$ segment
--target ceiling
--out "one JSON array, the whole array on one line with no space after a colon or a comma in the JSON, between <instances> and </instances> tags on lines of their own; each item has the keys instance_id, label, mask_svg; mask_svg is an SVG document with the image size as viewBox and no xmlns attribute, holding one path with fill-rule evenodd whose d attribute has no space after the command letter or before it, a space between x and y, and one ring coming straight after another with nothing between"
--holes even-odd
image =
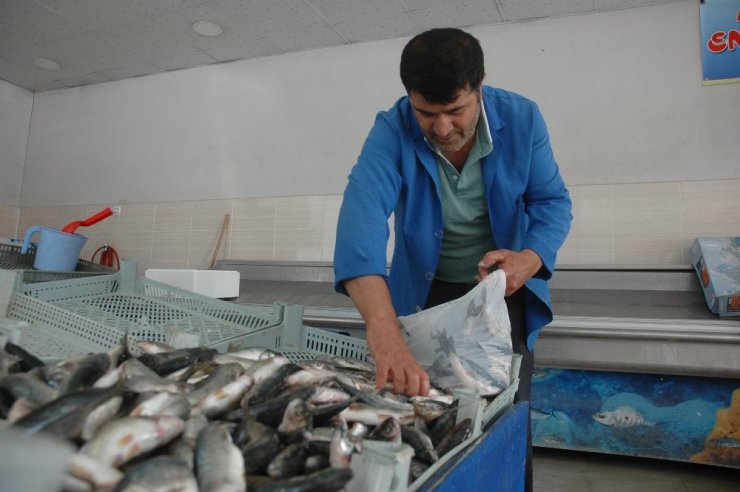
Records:
<instances>
[{"instance_id":1,"label":"ceiling","mask_svg":"<svg viewBox=\"0 0 740 492\"><path fill-rule=\"evenodd\" d=\"M467 27L637 7L683 0L307 0L0 0L0 79L34 92L103 82L217 63L369 41L406 37L434 27ZM200 19L220 24L224 32L216 37L202 36L193 31L192 24ZM38 58L53 60L62 66L56 70L44 70L33 63Z\"/></svg>"}]
</instances>

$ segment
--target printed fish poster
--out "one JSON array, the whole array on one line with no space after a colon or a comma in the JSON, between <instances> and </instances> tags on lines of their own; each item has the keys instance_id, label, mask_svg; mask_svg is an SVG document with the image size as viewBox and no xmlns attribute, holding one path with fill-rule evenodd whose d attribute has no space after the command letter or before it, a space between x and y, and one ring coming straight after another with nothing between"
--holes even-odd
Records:
<instances>
[{"instance_id":1,"label":"printed fish poster","mask_svg":"<svg viewBox=\"0 0 740 492\"><path fill-rule=\"evenodd\" d=\"M531 409L533 442L534 446L588 451L718 465L740 469L740 387L737 380L685 376L536 368L533 377Z\"/></svg>"},{"instance_id":2,"label":"printed fish poster","mask_svg":"<svg viewBox=\"0 0 740 492\"><path fill-rule=\"evenodd\" d=\"M700 0L700 14L703 74L703 85L711 85L723 83L740 82L740 0Z\"/></svg>"}]
</instances>

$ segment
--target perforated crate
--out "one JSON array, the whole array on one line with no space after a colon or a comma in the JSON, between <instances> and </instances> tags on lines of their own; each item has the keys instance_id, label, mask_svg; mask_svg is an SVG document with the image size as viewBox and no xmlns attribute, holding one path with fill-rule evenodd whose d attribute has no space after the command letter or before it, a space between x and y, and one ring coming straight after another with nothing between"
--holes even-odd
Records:
<instances>
[{"instance_id":1,"label":"perforated crate","mask_svg":"<svg viewBox=\"0 0 740 492\"><path fill-rule=\"evenodd\" d=\"M26 254L21 254L21 246L0 243L0 269L13 270L23 270L24 282L29 283L42 282L94 276L114 273L116 270L106 266L81 259L78 260L74 271L66 272L55 272L34 270L33 265L35 260L36 248L30 248Z\"/></svg>"},{"instance_id":2,"label":"perforated crate","mask_svg":"<svg viewBox=\"0 0 740 492\"><path fill-rule=\"evenodd\" d=\"M40 283L24 283L22 276L17 279L7 316L32 323L23 335L22 343L25 348L43 359L61 359L91 352L108 350L121 340L121 336L128 335L131 340L151 340L165 342L179 347L201 345L227 352L230 342L244 335L283 323L284 313L291 310L290 306L276 304L271 312L253 310L248 307L221 301L139 277L135 274L136 264L124 261L121 272L108 275Z\"/></svg>"}]
</instances>

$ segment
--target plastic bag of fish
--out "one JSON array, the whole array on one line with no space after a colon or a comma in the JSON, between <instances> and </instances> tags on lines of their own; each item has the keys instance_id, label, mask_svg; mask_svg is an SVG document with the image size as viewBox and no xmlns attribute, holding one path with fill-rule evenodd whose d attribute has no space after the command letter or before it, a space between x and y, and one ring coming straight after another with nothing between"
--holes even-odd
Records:
<instances>
[{"instance_id":1,"label":"plastic bag of fish","mask_svg":"<svg viewBox=\"0 0 740 492\"><path fill-rule=\"evenodd\" d=\"M214 491L325 491L351 489L351 459L369 439L409 444L414 450L408 481L414 481L441 456L469 438L472 424L468 418L456 424L456 403L450 395L433 388L429 396L408 398L375 388L374 365L347 358L322 356L295 364L274 351L256 348L222 354L205 347L178 349L151 342L135 342L139 356L133 355L124 341L108 353L97 353L48 365L12 342L3 343L0 355L0 425L32 435L56 436L75 445L61 491L139 491L143 490Z\"/></svg>"},{"instance_id":2,"label":"plastic bag of fish","mask_svg":"<svg viewBox=\"0 0 740 492\"><path fill-rule=\"evenodd\" d=\"M497 270L486 277L465 296L408 316L400 317L402 331L413 354L428 373L432 384L448 391L460 388L469 388L477 391L480 396L489 397L497 394L510 385L511 362L513 353L510 333L511 325L504 297L506 282L504 271Z\"/></svg>"}]
</instances>

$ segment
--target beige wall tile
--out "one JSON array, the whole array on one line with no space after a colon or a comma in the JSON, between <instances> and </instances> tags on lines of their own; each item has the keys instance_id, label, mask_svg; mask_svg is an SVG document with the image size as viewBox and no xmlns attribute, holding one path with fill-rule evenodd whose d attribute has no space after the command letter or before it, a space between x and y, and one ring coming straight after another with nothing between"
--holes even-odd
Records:
<instances>
[{"instance_id":1,"label":"beige wall tile","mask_svg":"<svg viewBox=\"0 0 740 492\"><path fill-rule=\"evenodd\" d=\"M270 260L274 259L275 241L275 234L274 230L234 230L232 233L229 252L227 258L232 259L261 260Z\"/></svg>"},{"instance_id":2,"label":"beige wall tile","mask_svg":"<svg viewBox=\"0 0 740 492\"><path fill-rule=\"evenodd\" d=\"M55 227L60 230L64 228L67 225L75 221L87 219L88 215L87 205L78 205L76 206L66 206L58 207ZM81 226L77 232L77 233L85 235L87 228Z\"/></svg>"},{"instance_id":3,"label":"beige wall tile","mask_svg":"<svg viewBox=\"0 0 740 492\"><path fill-rule=\"evenodd\" d=\"M187 259L168 260L156 259L152 258L152 259L148 268L163 269L185 269L189 268Z\"/></svg>"},{"instance_id":4,"label":"beige wall tile","mask_svg":"<svg viewBox=\"0 0 740 492\"><path fill-rule=\"evenodd\" d=\"M287 229L320 229L323 223L325 198L322 196L300 196L296 197L279 197L277 203L276 226L276 230Z\"/></svg>"},{"instance_id":5,"label":"beige wall tile","mask_svg":"<svg viewBox=\"0 0 740 492\"><path fill-rule=\"evenodd\" d=\"M190 231L192 224L193 201L182 201L180 202L165 202L156 204L154 227L154 231Z\"/></svg>"},{"instance_id":6,"label":"beige wall tile","mask_svg":"<svg viewBox=\"0 0 740 492\"><path fill-rule=\"evenodd\" d=\"M119 221L119 215L114 214L91 226L84 229L90 232L90 234L94 235L112 237L117 233ZM108 205L87 205L87 212L85 218L90 217L109 207Z\"/></svg>"},{"instance_id":7,"label":"beige wall tile","mask_svg":"<svg viewBox=\"0 0 740 492\"><path fill-rule=\"evenodd\" d=\"M290 230L277 230L275 236L275 260L301 261L320 261L322 258L322 238L320 229L305 229L303 230L294 229Z\"/></svg>"},{"instance_id":8,"label":"beige wall tile","mask_svg":"<svg viewBox=\"0 0 740 492\"><path fill-rule=\"evenodd\" d=\"M676 233L662 234L658 233L652 234L642 233L644 234L623 234L615 235L614 245L615 253L615 263L620 264L651 265L679 265L684 263L680 234Z\"/></svg>"},{"instance_id":9,"label":"beige wall tile","mask_svg":"<svg viewBox=\"0 0 740 492\"><path fill-rule=\"evenodd\" d=\"M217 244L220 231L214 230L210 231L191 231L190 247L189 264L190 268L203 269L208 269L210 265ZM230 235L227 231L221 242L217 259L223 259L228 257L228 246Z\"/></svg>"},{"instance_id":10,"label":"beige wall tile","mask_svg":"<svg viewBox=\"0 0 740 492\"><path fill-rule=\"evenodd\" d=\"M20 209L12 206L0 205L0 237L15 238L17 229Z\"/></svg>"},{"instance_id":11,"label":"beige wall tile","mask_svg":"<svg viewBox=\"0 0 740 492\"><path fill-rule=\"evenodd\" d=\"M614 264L614 245L613 238L610 232L605 234L575 233L570 234L563 246L558 253L557 262L558 265L587 264Z\"/></svg>"},{"instance_id":12,"label":"beige wall tile","mask_svg":"<svg viewBox=\"0 0 740 492\"><path fill-rule=\"evenodd\" d=\"M268 198L250 198L234 200L233 211L231 219L231 230L275 230L275 225L278 199L274 197Z\"/></svg>"},{"instance_id":13,"label":"beige wall tile","mask_svg":"<svg viewBox=\"0 0 740 492\"><path fill-rule=\"evenodd\" d=\"M226 214L230 214L229 226L230 228L233 217L233 208L234 200L230 199L224 200L215 200L197 201L193 203L192 231L220 231Z\"/></svg>"},{"instance_id":14,"label":"beige wall tile","mask_svg":"<svg viewBox=\"0 0 740 492\"><path fill-rule=\"evenodd\" d=\"M651 184L628 185L614 185L613 190L614 216L614 228L615 236L623 233L627 234L642 233L665 233L680 232L681 215L680 196L680 189L678 183L649 183Z\"/></svg>"},{"instance_id":15,"label":"beige wall tile","mask_svg":"<svg viewBox=\"0 0 740 492\"><path fill-rule=\"evenodd\" d=\"M332 261L333 257L336 238L336 227L343 197L340 195L330 195L325 197L323 223L322 246L322 261Z\"/></svg>"},{"instance_id":16,"label":"beige wall tile","mask_svg":"<svg viewBox=\"0 0 740 492\"><path fill-rule=\"evenodd\" d=\"M611 186L580 186L569 189L573 205L573 219L570 234L612 234L614 221L613 210L613 195Z\"/></svg>"},{"instance_id":17,"label":"beige wall tile","mask_svg":"<svg viewBox=\"0 0 740 492\"><path fill-rule=\"evenodd\" d=\"M188 261L190 234L190 230L165 230L163 231L155 230L153 235L152 252L152 265L156 261L184 261L186 265Z\"/></svg>"},{"instance_id":18,"label":"beige wall tile","mask_svg":"<svg viewBox=\"0 0 740 492\"><path fill-rule=\"evenodd\" d=\"M156 208L156 204L152 203L129 203L121 205L121 213L118 219L118 228L119 234L126 234L137 231L153 231L154 227Z\"/></svg>"},{"instance_id":19,"label":"beige wall tile","mask_svg":"<svg viewBox=\"0 0 740 492\"><path fill-rule=\"evenodd\" d=\"M57 228L57 207L27 207L21 209L19 216L18 233L18 238L22 239L25 235L26 230L32 226L41 226L53 228ZM35 240L39 239L37 235L34 239Z\"/></svg>"}]
</instances>

